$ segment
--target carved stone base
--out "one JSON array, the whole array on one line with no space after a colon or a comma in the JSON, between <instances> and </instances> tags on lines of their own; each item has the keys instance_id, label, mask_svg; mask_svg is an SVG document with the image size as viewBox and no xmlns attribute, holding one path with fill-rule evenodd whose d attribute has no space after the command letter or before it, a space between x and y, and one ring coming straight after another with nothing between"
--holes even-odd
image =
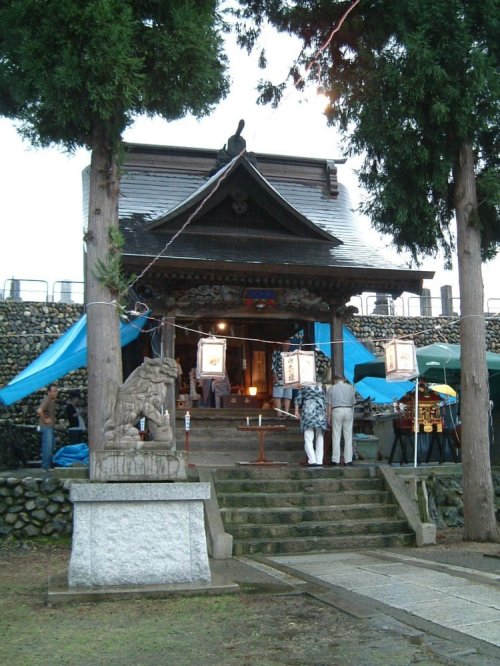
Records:
<instances>
[{"instance_id":1,"label":"carved stone base","mask_svg":"<svg viewBox=\"0 0 500 666\"><path fill-rule=\"evenodd\" d=\"M96 483L72 484L70 498L74 505L74 525L71 557L68 574L69 588L89 588L99 586L144 586L199 582L209 583L211 579L207 550L203 504L210 496L210 484L194 483L144 483L104 484Z\"/></svg>"},{"instance_id":2,"label":"carved stone base","mask_svg":"<svg viewBox=\"0 0 500 666\"><path fill-rule=\"evenodd\" d=\"M149 450L130 450L116 449L112 450L106 450L90 451L90 480L103 482L110 481L181 481L187 479L187 464L185 451Z\"/></svg>"}]
</instances>

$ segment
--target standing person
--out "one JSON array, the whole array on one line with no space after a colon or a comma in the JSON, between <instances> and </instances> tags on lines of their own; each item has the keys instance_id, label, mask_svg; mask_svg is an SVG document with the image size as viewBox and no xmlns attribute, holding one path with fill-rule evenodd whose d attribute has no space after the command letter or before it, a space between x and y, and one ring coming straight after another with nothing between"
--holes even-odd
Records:
<instances>
[{"instance_id":1,"label":"standing person","mask_svg":"<svg viewBox=\"0 0 500 666\"><path fill-rule=\"evenodd\" d=\"M51 466L53 450L55 442L55 424L56 400L58 393L58 388L54 385L50 385L47 390L47 394L43 399L37 411L39 418L39 424L41 435L41 466L47 472Z\"/></svg>"},{"instance_id":2,"label":"standing person","mask_svg":"<svg viewBox=\"0 0 500 666\"><path fill-rule=\"evenodd\" d=\"M230 395L231 389L230 382L226 372L223 377L217 377L213 379L212 384L212 389L214 396L214 402L215 408L220 408L222 405L222 398L226 396Z\"/></svg>"},{"instance_id":3,"label":"standing person","mask_svg":"<svg viewBox=\"0 0 500 666\"><path fill-rule=\"evenodd\" d=\"M214 406L213 401L212 377L208 378L203 378L201 384L202 382L202 406L209 408Z\"/></svg>"},{"instance_id":4,"label":"standing person","mask_svg":"<svg viewBox=\"0 0 500 666\"><path fill-rule=\"evenodd\" d=\"M352 466L353 449L352 442L354 415L355 393L354 387L346 382L344 378L336 374L333 378L333 384L328 390L326 396L328 424L332 424L332 464L337 466L340 462L341 436L343 432L344 438L344 464Z\"/></svg>"},{"instance_id":5,"label":"standing person","mask_svg":"<svg viewBox=\"0 0 500 666\"><path fill-rule=\"evenodd\" d=\"M183 370L180 361L180 357L176 357L175 362L176 360L176 365L177 373L175 387L176 397L177 399L181 393L182 395L182 386Z\"/></svg>"},{"instance_id":6,"label":"standing person","mask_svg":"<svg viewBox=\"0 0 500 666\"><path fill-rule=\"evenodd\" d=\"M309 466L323 466L324 434L327 428L327 422L325 394L321 384L317 384L310 386L305 386L299 389L295 399L295 415L300 417L300 423L301 429L304 435L304 448L306 453Z\"/></svg>"},{"instance_id":7,"label":"standing person","mask_svg":"<svg viewBox=\"0 0 500 666\"><path fill-rule=\"evenodd\" d=\"M69 425L68 430L69 434L70 444L77 444L86 441L86 426L82 410L80 404L80 395L78 391L71 391L69 395L69 400L65 407L64 416Z\"/></svg>"},{"instance_id":8,"label":"standing person","mask_svg":"<svg viewBox=\"0 0 500 666\"><path fill-rule=\"evenodd\" d=\"M283 364L281 355L281 351L286 352L290 350L290 340L286 339L281 344L282 349L275 349L273 352L271 362L271 366L273 378L273 389L272 393L274 400L274 405L276 409L281 409L286 412L289 412L292 395L292 388L285 388L283 384ZM278 412L278 418L286 418L285 415Z\"/></svg>"}]
</instances>

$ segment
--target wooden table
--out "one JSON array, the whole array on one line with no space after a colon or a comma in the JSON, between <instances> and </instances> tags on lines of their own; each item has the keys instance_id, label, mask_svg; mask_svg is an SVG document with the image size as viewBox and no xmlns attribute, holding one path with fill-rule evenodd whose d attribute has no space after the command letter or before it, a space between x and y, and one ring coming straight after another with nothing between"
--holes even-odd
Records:
<instances>
[{"instance_id":1,"label":"wooden table","mask_svg":"<svg viewBox=\"0 0 500 666\"><path fill-rule=\"evenodd\" d=\"M242 431L257 432L259 437L259 454L257 460L251 462L258 464L275 464L270 460L265 457L265 434L269 432L281 432L286 430L286 425L257 425L253 426L249 425L242 425L237 428Z\"/></svg>"}]
</instances>

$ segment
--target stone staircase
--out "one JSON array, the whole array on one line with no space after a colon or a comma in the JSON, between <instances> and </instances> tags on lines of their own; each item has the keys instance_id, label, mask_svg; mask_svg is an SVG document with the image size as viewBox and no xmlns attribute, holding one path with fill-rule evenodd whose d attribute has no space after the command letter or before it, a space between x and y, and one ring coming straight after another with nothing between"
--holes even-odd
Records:
<instances>
[{"instance_id":1,"label":"stone staircase","mask_svg":"<svg viewBox=\"0 0 500 666\"><path fill-rule=\"evenodd\" d=\"M263 425L285 425L287 430L276 432L267 432L265 438L265 455L275 462L285 462L289 464L298 464L305 460L303 438L298 421L290 419L278 419L274 410L252 409L216 409L197 408L190 410L189 459L192 464L209 466L232 465L242 462L251 462L257 458L259 447L258 433L238 430L238 426L246 425L248 417L250 425L257 425L260 414ZM185 420L185 410L176 410L176 436L178 449L183 447Z\"/></svg>"},{"instance_id":2,"label":"stone staircase","mask_svg":"<svg viewBox=\"0 0 500 666\"><path fill-rule=\"evenodd\" d=\"M233 538L233 555L298 553L352 549L410 546L415 544L415 537L384 485L383 479L377 475L375 466L360 466L349 468L266 467L230 468L213 470L213 478L224 528Z\"/></svg>"}]
</instances>

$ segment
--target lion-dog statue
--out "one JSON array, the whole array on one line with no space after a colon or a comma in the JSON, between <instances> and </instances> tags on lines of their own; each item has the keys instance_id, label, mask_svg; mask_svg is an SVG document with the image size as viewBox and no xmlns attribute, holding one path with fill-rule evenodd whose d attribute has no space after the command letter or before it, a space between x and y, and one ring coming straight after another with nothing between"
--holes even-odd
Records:
<instances>
[{"instance_id":1,"label":"lion-dog statue","mask_svg":"<svg viewBox=\"0 0 500 666\"><path fill-rule=\"evenodd\" d=\"M134 370L122 385L118 386L114 383L108 387L106 407L106 420L104 428L104 449L170 449L173 444L173 433L170 423L170 416L162 411L168 390L173 384L177 376L177 366L175 360L170 358L145 358L143 364ZM151 441L142 442L136 424L143 415L147 419Z\"/></svg>"}]
</instances>

